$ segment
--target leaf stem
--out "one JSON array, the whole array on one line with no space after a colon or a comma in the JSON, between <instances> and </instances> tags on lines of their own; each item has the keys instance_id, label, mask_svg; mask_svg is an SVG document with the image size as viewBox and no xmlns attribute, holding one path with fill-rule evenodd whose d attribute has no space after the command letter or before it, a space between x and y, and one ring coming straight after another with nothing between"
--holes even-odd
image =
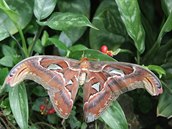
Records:
<instances>
[{"instance_id":1,"label":"leaf stem","mask_svg":"<svg viewBox=\"0 0 172 129\"><path fill-rule=\"evenodd\" d=\"M25 57L28 57L29 56L28 53L26 42L24 35L21 28L15 23L14 23L16 26L19 32L22 42L22 49Z\"/></svg>"},{"instance_id":2,"label":"leaf stem","mask_svg":"<svg viewBox=\"0 0 172 129\"><path fill-rule=\"evenodd\" d=\"M36 42L41 34L41 33L43 29L43 27L39 27L41 28L38 28L36 33L33 39L33 41L31 45L29 46L29 50L28 51L30 57L33 53L33 50L36 43Z\"/></svg>"},{"instance_id":3,"label":"leaf stem","mask_svg":"<svg viewBox=\"0 0 172 129\"><path fill-rule=\"evenodd\" d=\"M24 35L20 27L14 22L13 22L15 25L18 31L22 41L22 47L20 44L14 36L9 32L8 32L12 39L14 39L16 43L17 43L19 47L22 51L23 58L27 57L28 55L26 42L24 36Z\"/></svg>"},{"instance_id":4,"label":"leaf stem","mask_svg":"<svg viewBox=\"0 0 172 129\"><path fill-rule=\"evenodd\" d=\"M140 54L138 50L137 52L137 56L136 60L137 64L140 64Z\"/></svg>"}]
</instances>

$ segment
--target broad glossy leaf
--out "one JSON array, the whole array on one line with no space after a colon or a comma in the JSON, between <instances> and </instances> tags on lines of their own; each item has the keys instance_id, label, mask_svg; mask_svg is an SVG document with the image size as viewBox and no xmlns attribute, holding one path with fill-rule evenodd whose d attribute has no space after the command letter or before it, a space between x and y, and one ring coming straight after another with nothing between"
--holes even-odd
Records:
<instances>
[{"instance_id":1,"label":"broad glossy leaf","mask_svg":"<svg viewBox=\"0 0 172 129\"><path fill-rule=\"evenodd\" d=\"M8 5L11 8L8 8L2 4L3 1L0 2L0 34L0 41L8 37L10 35L8 34L13 34L17 32L19 32L18 31L15 24L14 26L14 22L20 26L20 28L24 28L29 22L31 20L32 14L32 9L33 1L17 0L13 1L9 0L5 0L5 1ZM15 9L15 11L13 10L10 9Z\"/></svg>"},{"instance_id":2,"label":"broad glossy leaf","mask_svg":"<svg viewBox=\"0 0 172 129\"><path fill-rule=\"evenodd\" d=\"M47 18L53 11L56 5L56 1L58 0L35 0L34 3L34 14L37 19L40 20Z\"/></svg>"},{"instance_id":3,"label":"broad glossy leaf","mask_svg":"<svg viewBox=\"0 0 172 129\"><path fill-rule=\"evenodd\" d=\"M89 16L90 8L90 0L81 0L83 1L79 0L58 0L58 7L61 12L69 12L83 14L87 16Z\"/></svg>"},{"instance_id":4,"label":"broad glossy leaf","mask_svg":"<svg viewBox=\"0 0 172 129\"><path fill-rule=\"evenodd\" d=\"M164 88L164 92L160 97L157 109L157 116L161 116L165 117L170 118L172 117L172 93L168 92L167 92L166 88ZM172 92L172 81L169 81L168 83L168 87Z\"/></svg>"},{"instance_id":5,"label":"broad glossy leaf","mask_svg":"<svg viewBox=\"0 0 172 129\"><path fill-rule=\"evenodd\" d=\"M92 29L90 31L89 37L90 35L90 44L91 48L98 49L103 45L105 44L112 50L118 48L126 41L128 36L126 30L126 29L122 21L119 13L118 8L114 0L105 0L103 1L102 1L96 12L95 16L93 18L93 24L100 30L96 30Z\"/></svg>"},{"instance_id":6,"label":"broad glossy leaf","mask_svg":"<svg viewBox=\"0 0 172 129\"><path fill-rule=\"evenodd\" d=\"M7 14L10 19L11 20L16 23L17 23L17 21L19 17L18 13L10 9L10 8L4 0L1 0L0 3L0 9L6 14Z\"/></svg>"},{"instance_id":7,"label":"broad glossy leaf","mask_svg":"<svg viewBox=\"0 0 172 129\"><path fill-rule=\"evenodd\" d=\"M17 123L21 129L27 129L28 127L28 116L29 118L28 113L29 115L28 106L28 102L26 89L24 84L21 84L12 88L10 88L9 95L9 99L12 112L15 118Z\"/></svg>"},{"instance_id":8,"label":"broad glossy leaf","mask_svg":"<svg viewBox=\"0 0 172 129\"><path fill-rule=\"evenodd\" d=\"M166 77L165 75L166 83L164 85L164 92L160 97L157 109L157 115L159 116L168 117L168 118L172 117L172 109L171 111L172 107L172 79L171 81L172 75L172 63L170 62L169 62L165 64L164 63L163 67L166 71Z\"/></svg>"},{"instance_id":9,"label":"broad glossy leaf","mask_svg":"<svg viewBox=\"0 0 172 129\"><path fill-rule=\"evenodd\" d=\"M128 124L122 109L120 105L119 105L117 101L115 101L101 116L101 117L105 122L107 125L113 129L128 129Z\"/></svg>"},{"instance_id":10,"label":"broad glossy leaf","mask_svg":"<svg viewBox=\"0 0 172 129\"><path fill-rule=\"evenodd\" d=\"M118 6L119 12L120 10L121 17L126 27L127 31L129 35L134 41L135 46L140 53L143 53L145 48L145 32L142 25L141 20L140 12L138 2L137 0L116 0L116 2Z\"/></svg>"},{"instance_id":11,"label":"broad glossy leaf","mask_svg":"<svg viewBox=\"0 0 172 129\"><path fill-rule=\"evenodd\" d=\"M65 0L59 0L58 3L58 7L61 12L69 12L73 13L82 14L89 18L90 12L90 0L71 0L73 1ZM60 34L59 39L60 40L65 43L66 43L66 46L70 46L75 42L82 36L86 29L86 27L79 28L73 27L74 28L70 28L64 31ZM67 41L69 42L66 42Z\"/></svg>"},{"instance_id":12,"label":"broad glossy leaf","mask_svg":"<svg viewBox=\"0 0 172 129\"><path fill-rule=\"evenodd\" d=\"M172 5L172 0L161 0L163 9L164 9L164 13L165 12L167 16L172 12L172 7L171 9Z\"/></svg>"},{"instance_id":13,"label":"broad glossy leaf","mask_svg":"<svg viewBox=\"0 0 172 129\"><path fill-rule=\"evenodd\" d=\"M157 40L158 44L160 44L164 34L167 32L168 32L172 30L172 23L171 25L172 21L172 13L170 13L170 14L165 22L162 27Z\"/></svg>"},{"instance_id":14,"label":"broad glossy leaf","mask_svg":"<svg viewBox=\"0 0 172 129\"><path fill-rule=\"evenodd\" d=\"M68 28L75 27L82 27L86 26L90 27L95 28L91 23L86 16L79 14L70 13L66 13L56 12L57 13L53 13L53 14L47 21L41 22L38 21L39 24L44 26L46 25L53 29L58 30L67 30Z\"/></svg>"}]
</instances>

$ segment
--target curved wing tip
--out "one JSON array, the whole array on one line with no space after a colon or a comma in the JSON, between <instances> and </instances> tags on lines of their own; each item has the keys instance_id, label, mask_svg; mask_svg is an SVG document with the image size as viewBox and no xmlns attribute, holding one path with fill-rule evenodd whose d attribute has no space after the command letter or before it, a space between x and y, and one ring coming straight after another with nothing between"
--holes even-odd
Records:
<instances>
[{"instance_id":1,"label":"curved wing tip","mask_svg":"<svg viewBox=\"0 0 172 129\"><path fill-rule=\"evenodd\" d=\"M158 88L156 96L157 95L159 95L163 93L163 89L161 85L161 88Z\"/></svg>"},{"instance_id":2,"label":"curved wing tip","mask_svg":"<svg viewBox=\"0 0 172 129\"><path fill-rule=\"evenodd\" d=\"M163 93L163 89L160 81L158 78L158 83L155 83L155 87L156 91L155 89L156 93L155 95L157 96Z\"/></svg>"},{"instance_id":3,"label":"curved wing tip","mask_svg":"<svg viewBox=\"0 0 172 129\"><path fill-rule=\"evenodd\" d=\"M162 85L159 79L160 78L156 78L158 77L153 74L151 74L145 77L145 81L144 84L145 82L145 87L148 92L153 96L157 96L163 93L163 90Z\"/></svg>"},{"instance_id":4,"label":"curved wing tip","mask_svg":"<svg viewBox=\"0 0 172 129\"><path fill-rule=\"evenodd\" d=\"M5 84L7 84L11 86L10 81L11 83L12 78L8 75L5 80L4 83Z\"/></svg>"},{"instance_id":5,"label":"curved wing tip","mask_svg":"<svg viewBox=\"0 0 172 129\"><path fill-rule=\"evenodd\" d=\"M12 82L13 78L9 76L7 76L4 82L6 84L10 86L11 87L13 87L18 84L15 83L13 85Z\"/></svg>"}]
</instances>

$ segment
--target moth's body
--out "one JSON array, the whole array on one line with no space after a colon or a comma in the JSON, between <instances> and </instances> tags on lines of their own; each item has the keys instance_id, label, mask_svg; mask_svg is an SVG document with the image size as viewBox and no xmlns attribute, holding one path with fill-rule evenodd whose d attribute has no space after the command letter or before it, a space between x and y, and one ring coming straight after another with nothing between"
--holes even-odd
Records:
<instances>
[{"instance_id":1,"label":"moth's body","mask_svg":"<svg viewBox=\"0 0 172 129\"><path fill-rule=\"evenodd\" d=\"M6 81L10 86L14 86L19 83L25 79L33 80L38 83L42 85L47 90L53 105L56 111L62 118L67 119L72 109L79 85L83 85L84 97L84 112L86 121L89 122L93 121L98 118L101 113L107 108L111 101L116 99L119 95L127 91L132 90L136 88L145 88L152 95L157 95L162 93L161 85L157 77L151 72L137 65L127 63L117 62L91 62L85 58L80 61L75 60L71 59L54 56L35 56L24 60L18 64L12 69L7 78Z\"/></svg>"}]
</instances>

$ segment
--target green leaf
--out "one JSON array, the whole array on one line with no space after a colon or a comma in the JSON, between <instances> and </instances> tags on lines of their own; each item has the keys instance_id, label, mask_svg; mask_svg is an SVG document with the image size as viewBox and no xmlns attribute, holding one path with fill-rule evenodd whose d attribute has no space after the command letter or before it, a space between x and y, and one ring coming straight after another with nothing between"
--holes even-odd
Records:
<instances>
[{"instance_id":1,"label":"green leaf","mask_svg":"<svg viewBox=\"0 0 172 129\"><path fill-rule=\"evenodd\" d=\"M9 72L7 68L4 68L0 69L0 84L3 84L6 77L8 73Z\"/></svg>"},{"instance_id":2,"label":"green leaf","mask_svg":"<svg viewBox=\"0 0 172 129\"><path fill-rule=\"evenodd\" d=\"M38 20L39 21L48 17L53 11L56 5L57 0L35 0L34 3L34 14L35 16Z\"/></svg>"},{"instance_id":3,"label":"green leaf","mask_svg":"<svg viewBox=\"0 0 172 129\"><path fill-rule=\"evenodd\" d=\"M7 109L4 109L3 112L4 117L5 116L9 116L11 114L11 110Z\"/></svg>"},{"instance_id":4,"label":"green leaf","mask_svg":"<svg viewBox=\"0 0 172 129\"><path fill-rule=\"evenodd\" d=\"M6 38L12 34L18 32L18 28L17 30L15 23L16 24L21 27L19 28L23 28L30 22L32 15L32 7L33 1L29 1L17 0L13 1L9 0L2 1L2 0L0 2L0 29L0 41ZM11 9L15 9L15 11L13 10Z\"/></svg>"},{"instance_id":5,"label":"green leaf","mask_svg":"<svg viewBox=\"0 0 172 129\"><path fill-rule=\"evenodd\" d=\"M16 55L16 52L14 48L10 47L7 45L2 45L2 53L6 56L12 56Z\"/></svg>"},{"instance_id":6,"label":"green leaf","mask_svg":"<svg viewBox=\"0 0 172 129\"><path fill-rule=\"evenodd\" d=\"M70 13L66 13L56 12L57 13L53 13L53 14L47 21L41 22L37 21L38 23L39 24L43 26L47 25L48 26L53 29L58 30L63 30L63 31L68 29L72 27L82 27L87 26L91 27L95 29L98 29L92 25L86 16L79 14Z\"/></svg>"},{"instance_id":7,"label":"green leaf","mask_svg":"<svg viewBox=\"0 0 172 129\"><path fill-rule=\"evenodd\" d=\"M81 44L76 44L78 45L74 45L69 48L69 49L71 52L76 51L85 50L89 49L87 47Z\"/></svg>"},{"instance_id":8,"label":"green leaf","mask_svg":"<svg viewBox=\"0 0 172 129\"><path fill-rule=\"evenodd\" d=\"M165 63L163 62L168 62L169 58L172 57L172 56L170 56L171 51L172 49L171 50L172 46L172 39L169 39L166 43L161 45L158 50L157 48L155 54L156 55L152 55L152 53L149 54L151 55L147 56L150 58L151 62L154 62L151 64L161 65ZM165 53L163 54L156 54L158 53ZM161 59L163 60L160 60ZM150 62L149 63L150 65Z\"/></svg>"},{"instance_id":9,"label":"green leaf","mask_svg":"<svg viewBox=\"0 0 172 129\"><path fill-rule=\"evenodd\" d=\"M90 5L90 0L71 0L73 1L65 0L58 0L60 1L56 4L58 4L58 9L59 7L60 12L68 12L75 13L87 16L89 18L90 13L90 9L91 3ZM82 36L86 29L86 27L80 27L82 28L77 27L77 28L75 27L71 27L73 28L70 28L62 32L59 37L59 40L67 44L66 45L66 46L70 46L74 43Z\"/></svg>"},{"instance_id":10,"label":"green leaf","mask_svg":"<svg viewBox=\"0 0 172 129\"><path fill-rule=\"evenodd\" d=\"M90 44L91 48L95 49L99 49L102 45L106 44L110 50L114 50L118 48L125 42L128 40L128 37L126 29L121 19L119 11L115 1L113 0L103 0L100 5L96 11L96 13L93 19L93 24L100 30L91 29L89 34Z\"/></svg>"},{"instance_id":11,"label":"green leaf","mask_svg":"<svg viewBox=\"0 0 172 129\"><path fill-rule=\"evenodd\" d=\"M8 109L6 108L10 107L9 100L10 99L6 98L4 100L0 102L0 108L3 109Z\"/></svg>"},{"instance_id":12,"label":"green leaf","mask_svg":"<svg viewBox=\"0 0 172 129\"><path fill-rule=\"evenodd\" d=\"M57 124L59 119L60 118L56 115L58 114L50 114L52 115L48 115L47 118L48 122L52 124Z\"/></svg>"},{"instance_id":13,"label":"green leaf","mask_svg":"<svg viewBox=\"0 0 172 129\"><path fill-rule=\"evenodd\" d=\"M47 96L47 91L45 91L45 89L41 86L38 86L34 87L34 88L32 92L34 94L40 97Z\"/></svg>"},{"instance_id":14,"label":"green leaf","mask_svg":"<svg viewBox=\"0 0 172 129\"><path fill-rule=\"evenodd\" d=\"M33 49L34 51L40 54L43 52L43 49L40 39L38 39L35 44L35 45ZM32 38L28 38L27 40L28 44L32 44L33 40Z\"/></svg>"},{"instance_id":15,"label":"green leaf","mask_svg":"<svg viewBox=\"0 0 172 129\"><path fill-rule=\"evenodd\" d=\"M13 60L12 56L5 56L0 59L0 64L7 67L12 67L13 65Z\"/></svg>"},{"instance_id":16,"label":"green leaf","mask_svg":"<svg viewBox=\"0 0 172 129\"><path fill-rule=\"evenodd\" d=\"M141 19L139 7L137 0L116 0L116 2L118 6L119 12L120 10L121 17L126 27L127 31L129 35L134 41L135 46L140 53L143 53L145 48L145 32L141 23Z\"/></svg>"},{"instance_id":17,"label":"green leaf","mask_svg":"<svg viewBox=\"0 0 172 129\"><path fill-rule=\"evenodd\" d=\"M87 129L87 125L85 122L83 124L82 122L81 129Z\"/></svg>"},{"instance_id":18,"label":"green leaf","mask_svg":"<svg viewBox=\"0 0 172 129\"><path fill-rule=\"evenodd\" d=\"M170 14L165 22L162 27L158 37L157 40L158 44L160 44L163 36L166 32L168 32L172 30L172 23L171 25L172 21L172 13L170 13Z\"/></svg>"},{"instance_id":19,"label":"green leaf","mask_svg":"<svg viewBox=\"0 0 172 129\"><path fill-rule=\"evenodd\" d=\"M172 7L171 9L172 5L172 1L170 0L161 0L163 9L167 16L172 12Z\"/></svg>"},{"instance_id":20,"label":"green leaf","mask_svg":"<svg viewBox=\"0 0 172 129\"><path fill-rule=\"evenodd\" d=\"M4 11L13 22L17 23L18 19L19 19L19 15L14 11L10 9L11 8L7 5L6 1L2 0L0 2L0 9Z\"/></svg>"},{"instance_id":21,"label":"green leaf","mask_svg":"<svg viewBox=\"0 0 172 129\"><path fill-rule=\"evenodd\" d=\"M43 52L43 47L39 38L36 42L36 43L34 47L34 51L40 54Z\"/></svg>"},{"instance_id":22,"label":"green leaf","mask_svg":"<svg viewBox=\"0 0 172 129\"><path fill-rule=\"evenodd\" d=\"M46 30L45 32L44 30L43 35L41 38L41 42L42 46L46 46L47 44L47 43L49 36Z\"/></svg>"},{"instance_id":23,"label":"green leaf","mask_svg":"<svg viewBox=\"0 0 172 129\"><path fill-rule=\"evenodd\" d=\"M72 129L76 129L81 127L81 122L77 119L76 114L76 107L74 106L72 111L71 112L70 116L67 121L68 121L69 125L70 123L70 128Z\"/></svg>"},{"instance_id":24,"label":"green leaf","mask_svg":"<svg viewBox=\"0 0 172 129\"><path fill-rule=\"evenodd\" d=\"M170 118L172 117L172 109L171 111L172 107L172 95L168 92L167 91L164 87L164 92L160 97L157 109L157 116L161 116L165 117ZM169 81L168 84L168 88L171 89L172 92L172 84L171 86L172 82L172 81Z\"/></svg>"},{"instance_id":25,"label":"green leaf","mask_svg":"<svg viewBox=\"0 0 172 129\"><path fill-rule=\"evenodd\" d=\"M9 94L9 98L11 109L16 121L17 121L17 123L21 129L27 129L28 127L28 113L29 115L28 106L28 102L26 89L24 84L20 84L20 85L14 87L10 89Z\"/></svg>"},{"instance_id":26,"label":"green leaf","mask_svg":"<svg viewBox=\"0 0 172 129\"><path fill-rule=\"evenodd\" d=\"M163 77L161 76L164 75L166 74L165 70L161 67L156 65L149 65L148 68L149 69L158 73L159 74L159 78Z\"/></svg>"},{"instance_id":27,"label":"green leaf","mask_svg":"<svg viewBox=\"0 0 172 129\"><path fill-rule=\"evenodd\" d=\"M57 4L58 4L58 9L59 7L60 12L69 12L83 14L87 16L89 16L90 8L90 0L81 0L83 1L79 0L71 0L73 1L65 0L59 0Z\"/></svg>"},{"instance_id":28,"label":"green leaf","mask_svg":"<svg viewBox=\"0 0 172 129\"><path fill-rule=\"evenodd\" d=\"M59 37L59 40L64 43L67 47L72 46L73 42L71 38L63 31L62 31ZM68 30L70 30L69 28ZM71 27L71 29L72 29L72 28Z\"/></svg>"},{"instance_id":29,"label":"green leaf","mask_svg":"<svg viewBox=\"0 0 172 129\"><path fill-rule=\"evenodd\" d=\"M68 49L64 43L60 41L58 37L56 36L54 37L48 38L49 41L54 44L57 48L67 51Z\"/></svg>"},{"instance_id":30,"label":"green leaf","mask_svg":"<svg viewBox=\"0 0 172 129\"><path fill-rule=\"evenodd\" d=\"M91 62L92 60L95 61L93 60L98 61L116 61L116 60L109 56L104 54L101 52L96 50L88 49L87 50L75 51L69 54L70 59L71 58L78 59L78 60L84 58L84 57L89 59Z\"/></svg>"},{"instance_id":31,"label":"green leaf","mask_svg":"<svg viewBox=\"0 0 172 129\"><path fill-rule=\"evenodd\" d=\"M101 117L105 122L107 125L113 129L128 129L128 124L122 109L120 105L119 105L117 101L115 101L101 116Z\"/></svg>"}]
</instances>

